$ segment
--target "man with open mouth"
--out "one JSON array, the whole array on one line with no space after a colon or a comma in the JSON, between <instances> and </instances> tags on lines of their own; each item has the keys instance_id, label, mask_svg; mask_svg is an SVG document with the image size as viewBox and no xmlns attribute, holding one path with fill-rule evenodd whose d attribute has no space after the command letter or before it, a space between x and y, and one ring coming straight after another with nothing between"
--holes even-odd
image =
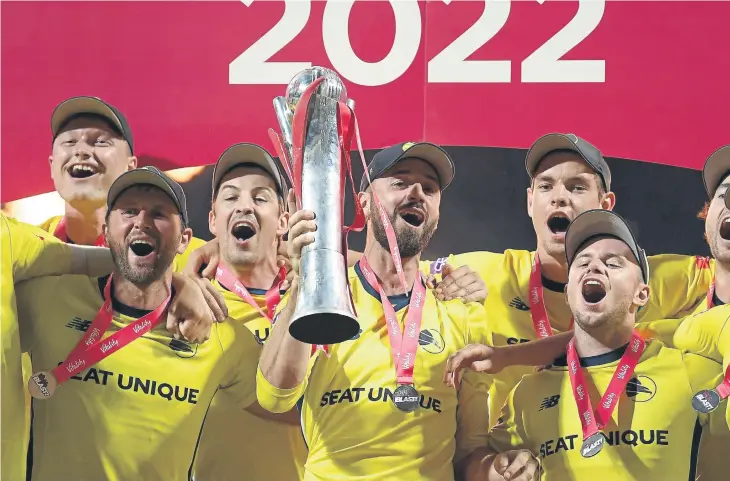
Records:
<instances>
[{"instance_id":1,"label":"man with open mouth","mask_svg":"<svg viewBox=\"0 0 730 481\"><path fill-rule=\"evenodd\" d=\"M188 222L185 195L180 185L155 168L145 167L123 173L109 188L103 233L114 262L113 274L102 277L76 276L42 277L17 286L18 315L22 348L30 352L35 372L27 385L34 398L28 479L36 481L75 479L124 479L167 480L188 479L205 416L214 394L224 393L236 402L238 408L268 414L256 404L254 382L260 347L249 330L230 319L214 325L209 342L187 343L172 335L165 326L166 312L174 294L172 260L186 249L192 235Z\"/></svg>"},{"instance_id":2,"label":"man with open mouth","mask_svg":"<svg viewBox=\"0 0 730 481\"><path fill-rule=\"evenodd\" d=\"M311 346L294 339L288 331L299 293L299 259L303 247L312 243L317 233L317 216L323 213L297 209L292 193L289 197L290 224L288 246L294 276L261 357L257 379L257 396L262 406L274 412L285 412L300 404L302 430L309 449L303 480L357 479L363 481L389 479L436 481L454 481L454 467L486 441L488 376L466 374L459 392L442 385L439 374L450 353L486 335L484 306L479 302L439 301L425 285L419 272L419 258L437 227L441 194L454 178L453 162L446 152L434 144L399 145L384 150L375 156L364 174L358 199L367 220L366 242L363 257L347 271L360 332L350 340L312 352ZM531 458L521 453L507 458L536 468Z\"/></svg>"},{"instance_id":3,"label":"man with open mouth","mask_svg":"<svg viewBox=\"0 0 730 481\"><path fill-rule=\"evenodd\" d=\"M666 347L660 340L644 339L636 329L637 311L650 301L649 264L629 227L618 215L606 210L590 210L578 216L569 226L564 242L569 274L565 294L575 321L567 352L542 371L523 377L509 395L498 424L490 431L488 447L472 454L468 481L487 480L494 454L505 450L526 449L539 454L545 481L571 479L578 481L600 479L661 481L679 479L695 480L698 449L703 430L728 435L728 420L724 409L710 414L696 412L689 401L696 392L716 386L721 377L721 364L705 357Z\"/></svg>"},{"instance_id":4,"label":"man with open mouth","mask_svg":"<svg viewBox=\"0 0 730 481\"><path fill-rule=\"evenodd\" d=\"M551 133L539 138L528 151L524 165L532 183L527 189L527 212L532 220L537 242L536 251L508 250L503 253L475 252L449 256L447 263L456 266L469 265L485 280L488 293L485 304L491 335L483 344L502 347L546 338L571 329L572 315L564 297L564 289L568 274L568 266L565 254L565 236L570 222L583 212L593 209L613 210L617 199L611 189L611 172L601 152L587 141L572 134ZM639 313L639 321L680 317L690 312L705 297L711 276L698 267L694 257L674 255L650 256L653 296ZM490 423L495 424L500 414L500 409L510 391L522 377L532 371L531 367L511 365L494 375L490 403ZM663 333L671 340L671 330Z\"/></svg>"},{"instance_id":5,"label":"man with open mouth","mask_svg":"<svg viewBox=\"0 0 730 481\"><path fill-rule=\"evenodd\" d=\"M230 317L250 330L261 344L266 341L271 331L271 319L282 294L281 287L285 274L277 263L277 251L281 236L287 231L287 218L284 201L286 185L273 158L266 150L256 144L240 143L227 148L214 167L212 189L213 195L209 221L210 232L218 239L220 257L214 284L226 301ZM237 409L234 402L223 392L215 397L207 415L194 472L196 481L213 481L243 478L249 481L302 480L307 451L303 440L297 409L292 417L293 425L262 418L245 410Z\"/></svg>"},{"instance_id":6,"label":"man with open mouth","mask_svg":"<svg viewBox=\"0 0 730 481\"><path fill-rule=\"evenodd\" d=\"M127 120L120 110L97 97L79 96L62 101L54 110L51 117L52 143L52 152L49 158L51 173L56 190L65 202L65 215L52 217L39 226L64 241L84 245L104 245L102 230L106 212L106 198L110 185L122 174L137 167L137 158L134 154L135 146L131 129ZM201 240L193 237L187 250L177 256L173 265L176 272L183 269L188 253L205 243Z\"/></svg>"},{"instance_id":7,"label":"man with open mouth","mask_svg":"<svg viewBox=\"0 0 730 481\"><path fill-rule=\"evenodd\" d=\"M722 362L724 341L721 335L728 316L728 308L716 309L730 299L730 210L727 206L727 190L730 186L730 145L717 150L707 158L703 168L703 181L709 200L698 217L705 219L705 236L713 258L682 256L661 256L647 257L652 269L652 298L661 298L661 305L656 308L657 300L651 301L638 312L639 330L645 338L655 337L671 347L681 348ZM459 353L450 360L446 379L457 377L460 369L468 365L496 376L496 385L506 371L526 369L517 366L544 365L565 348L571 334L567 332L532 343L495 350L487 345L473 346ZM723 479L730 468L730 459L726 454L726 440L709 433L702 437L699 455L698 474L708 479Z\"/></svg>"}]
</instances>

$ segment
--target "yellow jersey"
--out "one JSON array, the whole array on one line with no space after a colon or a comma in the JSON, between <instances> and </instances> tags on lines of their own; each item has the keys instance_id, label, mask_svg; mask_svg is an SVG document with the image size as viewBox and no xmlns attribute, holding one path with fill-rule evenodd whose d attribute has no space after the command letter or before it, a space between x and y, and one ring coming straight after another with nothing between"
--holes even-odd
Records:
<instances>
[{"instance_id":1,"label":"yellow jersey","mask_svg":"<svg viewBox=\"0 0 730 481\"><path fill-rule=\"evenodd\" d=\"M261 348L248 329L229 319L214 325L210 340L199 345L172 338L163 322L119 351L73 377L59 387L50 399L33 401L28 479L33 481L90 480L124 481L134 479L169 481L189 479L205 417L214 396L230 397L241 410L255 402L255 372ZM24 350L29 350L35 369L51 369L62 362L83 336L103 304L103 290L107 279L82 276L62 276L35 279L18 285L18 306L21 317L21 340ZM113 301L114 319L105 338L147 313Z\"/></svg>"},{"instance_id":2,"label":"yellow jersey","mask_svg":"<svg viewBox=\"0 0 730 481\"><path fill-rule=\"evenodd\" d=\"M677 348L702 355L723 364L724 370L730 363L730 304L725 304L685 318L679 326L674 336L674 343Z\"/></svg>"},{"instance_id":3,"label":"yellow jersey","mask_svg":"<svg viewBox=\"0 0 730 481\"><path fill-rule=\"evenodd\" d=\"M0 309L0 341L2 348L0 352L1 408L1 443L0 479L17 480L25 479L27 441L28 435L24 423L24 394L26 390L24 386L21 371L21 354L16 301L15 283L45 275L61 274L70 271L72 255L70 248L38 228L7 217L0 212L0 249L2 273L0 291L2 302Z\"/></svg>"},{"instance_id":4,"label":"yellow jersey","mask_svg":"<svg viewBox=\"0 0 730 481\"><path fill-rule=\"evenodd\" d=\"M581 457L582 428L564 357L545 370L524 377L509 395L498 424L489 433L489 447L498 452L511 449L526 448L539 455L544 472L541 481L565 480L658 481L695 480L697 459L701 435L706 431L727 436L728 428L725 409L720 409L708 415L694 412L690 401L695 392L716 384L721 377L720 364L706 358L667 347L657 340L649 340L632 376L603 432L606 442L600 453L590 458ZM626 347L605 354L581 359L592 405L597 406L611 379Z\"/></svg>"},{"instance_id":5,"label":"yellow jersey","mask_svg":"<svg viewBox=\"0 0 730 481\"><path fill-rule=\"evenodd\" d=\"M486 406L489 376L469 372L465 374L458 393L441 382L448 356L483 335L478 332L486 324L484 308L480 303L465 304L460 301L440 302L427 289L414 374L415 386L420 396L419 407L413 412L401 412L393 403L396 378L380 295L366 282L357 263L348 273L360 331L352 340L330 346L330 355L317 351L310 363L311 369L304 382L294 389L277 389L268 382L259 369L257 380L257 396L261 405L272 412L286 412L296 405L300 406L304 436L309 449L304 481L325 480L385 480L454 481L453 464L486 443L488 423ZM388 297L400 318L402 330L409 299L406 295Z\"/></svg>"},{"instance_id":6,"label":"yellow jersey","mask_svg":"<svg viewBox=\"0 0 730 481\"><path fill-rule=\"evenodd\" d=\"M488 337L477 342L489 345L502 346L526 342L538 339L533 323L529 305L529 284L535 252L520 250L506 250L503 254L484 252L473 252L441 258L433 262L422 264L422 271L437 275L447 263L454 267L466 265L478 273L487 285L488 294L484 303L489 321ZM706 299L706 294L714 276L714 264L703 262L707 259L676 255L649 256L651 294L649 304L640 310L637 328L641 330L644 322L662 319L682 317L690 313ZM551 325L555 331L562 332L570 329L572 316L563 292L564 285L543 278L543 289L545 304ZM512 366L495 375L489 398L490 416L492 423L496 420L509 392L523 376L534 371L531 367ZM654 337L670 340L679 321L666 321L652 325Z\"/></svg>"},{"instance_id":7,"label":"yellow jersey","mask_svg":"<svg viewBox=\"0 0 730 481\"><path fill-rule=\"evenodd\" d=\"M194 471L196 481L238 481L245 472L244 478L249 481L293 481L302 480L307 453L300 427L260 418L244 410L238 410L229 398L215 396L207 415ZM258 341L265 342L271 331L271 322L238 296L214 281L215 287L222 293L232 319L248 328ZM257 289L248 289L251 295L266 313L265 291Z\"/></svg>"},{"instance_id":8,"label":"yellow jersey","mask_svg":"<svg viewBox=\"0 0 730 481\"><path fill-rule=\"evenodd\" d=\"M183 254L176 255L173 261L173 272L181 272L185 266L192 251L200 247L207 242L203 240L195 237L193 237L187 247ZM64 216L55 216L48 219L37 227L40 228L52 234L54 233L56 228L63 217Z\"/></svg>"}]
</instances>

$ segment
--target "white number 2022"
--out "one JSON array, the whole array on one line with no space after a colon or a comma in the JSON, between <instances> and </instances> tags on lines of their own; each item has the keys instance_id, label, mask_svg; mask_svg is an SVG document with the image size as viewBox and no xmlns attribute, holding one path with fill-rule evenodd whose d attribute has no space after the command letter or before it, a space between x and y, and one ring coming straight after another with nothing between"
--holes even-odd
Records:
<instances>
[{"instance_id":1,"label":"white number 2022","mask_svg":"<svg viewBox=\"0 0 730 481\"><path fill-rule=\"evenodd\" d=\"M395 17L395 37L390 52L378 62L365 62L354 53L349 37L349 17L355 0L328 0L323 15L323 41L326 53L335 70L352 83L367 86L380 86L396 80L410 67L416 56L421 40L421 15L417 0L388 0ZM485 10L474 24L428 62L428 83L506 83L511 81L511 60L465 60L497 34L506 23L510 12L510 0L484 0ZM578 12L563 28L530 55L522 63L521 82L540 83L570 83L605 82L605 60L560 60L563 56L587 37L600 24L605 8L605 0L579 0ZM311 10L311 0L285 0L284 14L277 24L229 64L229 84L287 84L296 73L311 66L311 62L271 62L270 58L295 38L306 26ZM255 0L241 0L249 7ZM442 0L448 5L452 0Z\"/></svg>"}]
</instances>

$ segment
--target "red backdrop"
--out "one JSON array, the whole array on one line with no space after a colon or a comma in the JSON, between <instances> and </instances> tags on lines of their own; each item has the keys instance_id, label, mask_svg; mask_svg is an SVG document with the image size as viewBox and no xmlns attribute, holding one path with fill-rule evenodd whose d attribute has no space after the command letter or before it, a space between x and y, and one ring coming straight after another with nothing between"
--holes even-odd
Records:
<instances>
[{"instance_id":1,"label":"red backdrop","mask_svg":"<svg viewBox=\"0 0 730 481\"><path fill-rule=\"evenodd\" d=\"M232 142L251 141L270 147L265 129L277 126L270 100L281 94L292 74L309 64L333 67L344 77L359 116L366 149L401 141L426 139L449 145L524 147L547 131L575 132L598 145L606 155L697 168L716 147L730 142L723 116L730 106L727 84L730 57L723 54L729 41L730 2L668 1L519 1L495 0L442 2L386 1L250 1L248 6L240 1L204 2L1 2L2 121L2 201L53 190L47 164L50 147L49 115L58 102L73 95L97 95L118 106L130 119L140 157L165 169L210 163ZM267 58L285 65L262 65Z\"/></svg>"}]
</instances>

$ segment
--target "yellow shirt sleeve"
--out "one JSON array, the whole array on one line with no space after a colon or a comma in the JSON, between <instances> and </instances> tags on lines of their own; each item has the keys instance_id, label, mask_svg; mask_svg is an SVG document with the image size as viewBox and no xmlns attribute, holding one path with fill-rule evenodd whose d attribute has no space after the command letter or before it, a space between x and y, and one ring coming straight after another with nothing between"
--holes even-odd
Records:
<instances>
[{"instance_id":1,"label":"yellow shirt sleeve","mask_svg":"<svg viewBox=\"0 0 730 481\"><path fill-rule=\"evenodd\" d=\"M226 360L228 375L220 387L240 405L245 408L253 404L256 400L256 371L261 350L260 344L255 339L252 332L234 320L229 318L223 322L230 323L232 328L215 324L220 336L225 336L222 332L225 328L227 332L233 333L233 338L222 340L225 347L224 355Z\"/></svg>"},{"instance_id":2,"label":"yellow shirt sleeve","mask_svg":"<svg viewBox=\"0 0 730 481\"><path fill-rule=\"evenodd\" d=\"M259 366L256 373L256 396L259 403L263 408L273 413L284 413L293 409L306 390L311 372L315 362L321 351L318 350L309 360L306 374L302 383L294 388L283 389L273 386L264 376ZM281 299L273 319L276 327L276 322L280 313L288 303L290 297L287 291Z\"/></svg>"},{"instance_id":3,"label":"yellow shirt sleeve","mask_svg":"<svg viewBox=\"0 0 730 481\"><path fill-rule=\"evenodd\" d=\"M59 241L44 231L36 227L2 215L2 221L7 231L9 247L13 261L13 273L14 281L17 282L41 276L66 274L70 271L72 256L72 251L71 247Z\"/></svg>"},{"instance_id":4,"label":"yellow shirt sleeve","mask_svg":"<svg viewBox=\"0 0 730 481\"><path fill-rule=\"evenodd\" d=\"M686 318L681 323L675 332L673 341L676 348L709 358L726 366L730 363L730 305L722 305Z\"/></svg>"},{"instance_id":5,"label":"yellow shirt sleeve","mask_svg":"<svg viewBox=\"0 0 730 481\"><path fill-rule=\"evenodd\" d=\"M186 249L183 254L179 254L174 258L173 263L173 272L181 272L184 268L192 251L206 244L206 241L195 237L192 237Z\"/></svg>"},{"instance_id":6,"label":"yellow shirt sleeve","mask_svg":"<svg viewBox=\"0 0 730 481\"><path fill-rule=\"evenodd\" d=\"M704 301L714 276L710 263L707 259L699 257L669 254L648 257L650 276L651 295L649 304L639 312L639 321L660 319L681 318L691 313L699 303Z\"/></svg>"},{"instance_id":7,"label":"yellow shirt sleeve","mask_svg":"<svg viewBox=\"0 0 730 481\"><path fill-rule=\"evenodd\" d=\"M508 396L502 408L501 414L497 424L488 432L488 446L492 452L498 453L510 450L522 448L525 444L527 437L524 427L521 404L519 400L521 395L524 380L521 380L512 390Z\"/></svg>"},{"instance_id":8,"label":"yellow shirt sleeve","mask_svg":"<svg viewBox=\"0 0 730 481\"><path fill-rule=\"evenodd\" d=\"M487 434L489 430L489 392L492 382L492 376L487 374L475 372L468 369L464 371L459 387L458 398L456 441L456 451L454 457L454 462L458 462L469 455L476 449L487 445ZM487 343L486 329L487 323L485 308L481 303L472 302L465 305L458 303L457 308L464 310L467 329L467 343Z\"/></svg>"}]
</instances>

